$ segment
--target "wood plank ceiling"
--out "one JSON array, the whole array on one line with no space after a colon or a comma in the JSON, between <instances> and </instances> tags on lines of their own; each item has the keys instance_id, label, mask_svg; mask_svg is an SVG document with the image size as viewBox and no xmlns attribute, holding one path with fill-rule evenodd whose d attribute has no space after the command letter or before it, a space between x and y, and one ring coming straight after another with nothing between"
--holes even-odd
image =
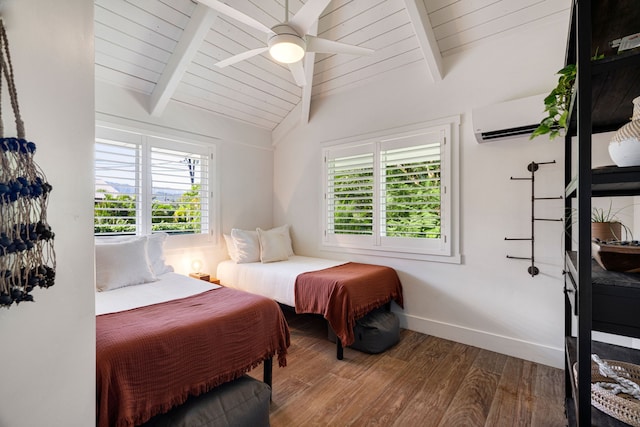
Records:
<instances>
[{"instance_id":1,"label":"wood plank ceiling","mask_svg":"<svg viewBox=\"0 0 640 427\"><path fill-rule=\"evenodd\" d=\"M276 130L286 118L295 112L304 120L314 97L325 96L371 79L381 74L419 62L426 62L425 78L436 81L446 77L446 70L442 70L441 59L497 37L506 37L523 28L568 14L570 0L333 0L323 12L317 26L317 36L376 50L372 56L308 54L304 61L307 83L303 89L296 85L287 67L275 62L265 53L225 68L215 67L216 62L245 51L267 45L264 34L191 0L95 0L95 49L96 79L150 95L149 112L160 115L169 100L186 104L262 128ZM224 0L228 5L270 27L284 20L284 0ZM299 10L306 0L289 0L290 17Z\"/></svg>"}]
</instances>

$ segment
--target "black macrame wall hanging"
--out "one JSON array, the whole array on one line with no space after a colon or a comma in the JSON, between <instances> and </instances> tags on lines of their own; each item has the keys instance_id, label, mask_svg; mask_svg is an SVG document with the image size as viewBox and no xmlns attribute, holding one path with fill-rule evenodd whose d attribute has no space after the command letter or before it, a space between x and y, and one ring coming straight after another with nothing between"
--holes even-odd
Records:
<instances>
[{"instance_id":1,"label":"black macrame wall hanging","mask_svg":"<svg viewBox=\"0 0 640 427\"><path fill-rule=\"evenodd\" d=\"M53 246L54 235L46 219L48 197L52 188L42 171L33 160L36 144L25 139L24 123L21 119L7 37L3 22L0 18L0 95L3 91L2 82L6 80L11 105L15 118L17 137L4 137L4 129L2 123L2 112L0 108L0 307L7 307L25 301L33 301L33 297L30 293L35 287L48 288L54 284L55 274L55 254Z\"/></svg>"}]
</instances>

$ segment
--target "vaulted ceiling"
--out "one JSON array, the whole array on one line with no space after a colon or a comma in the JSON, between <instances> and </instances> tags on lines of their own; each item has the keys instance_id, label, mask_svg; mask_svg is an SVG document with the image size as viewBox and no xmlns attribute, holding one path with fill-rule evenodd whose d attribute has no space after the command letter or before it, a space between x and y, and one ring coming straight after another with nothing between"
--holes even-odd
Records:
<instances>
[{"instance_id":1,"label":"vaulted ceiling","mask_svg":"<svg viewBox=\"0 0 640 427\"><path fill-rule=\"evenodd\" d=\"M425 79L436 81L447 77L442 65L442 57L468 49L497 37L508 37L526 26L537 25L559 14L568 14L569 2L556 0L332 0L324 10L317 24L318 37L373 49L374 53L369 56L314 54L307 53L303 61L307 84L302 87L297 86L287 66L273 61L267 52L222 69L214 64L234 55L267 45L265 34L193 0L95 0L95 49L96 79L149 95L149 113L160 116L169 101L179 102L273 131L286 120L307 120L310 105L315 97L327 95L374 78L378 75L419 62L426 63ZM270 28L284 20L285 0L222 0L226 4ZM307 0L289 0L289 17L293 16Z\"/></svg>"}]
</instances>

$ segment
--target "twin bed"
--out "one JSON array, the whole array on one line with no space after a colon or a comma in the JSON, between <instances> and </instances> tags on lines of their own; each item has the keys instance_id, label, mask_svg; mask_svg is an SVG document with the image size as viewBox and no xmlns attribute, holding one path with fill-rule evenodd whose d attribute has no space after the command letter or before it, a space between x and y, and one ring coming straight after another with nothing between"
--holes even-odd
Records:
<instances>
[{"instance_id":1,"label":"twin bed","mask_svg":"<svg viewBox=\"0 0 640 427\"><path fill-rule=\"evenodd\" d=\"M100 427L140 425L186 402L190 396L204 396L216 392L218 385L236 383L246 372L263 363L266 383L271 383L272 358L277 357L280 366L286 366L286 356L290 341L289 329L278 304L271 299L224 287L174 273L172 267L165 264L163 244L167 234L158 233L148 236L132 236L96 242L96 425ZM210 411L220 400L212 399L206 410ZM228 420L228 411L216 410L224 418Z\"/></svg>"},{"instance_id":2,"label":"twin bed","mask_svg":"<svg viewBox=\"0 0 640 427\"><path fill-rule=\"evenodd\" d=\"M238 378L261 363L265 363L265 382L270 383L271 359L276 355L280 366L286 366L286 354L289 343L289 330L279 306L270 299L219 286L173 273L165 273L155 282L96 293L96 382L97 426L130 426L142 424L151 418L185 402L189 396L196 396L207 392L215 387Z\"/></svg>"},{"instance_id":3,"label":"twin bed","mask_svg":"<svg viewBox=\"0 0 640 427\"><path fill-rule=\"evenodd\" d=\"M288 326L278 303L295 308L297 313L316 313L324 316L337 335L338 359L342 359L342 346L352 344L355 321L369 312L394 300L402 307L402 289L396 272L391 268L373 265L341 262L293 255L279 263L222 261L216 273L223 287L177 274L164 264L161 238L154 235L116 244L96 245L96 273L98 291L96 295L96 423L98 427L139 425L185 402L189 396L197 396L243 376L249 370L264 362L265 380L270 386L272 358L277 357L280 366L285 366L290 339ZM149 272L140 264L148 264Z\"/></svg>"},{"instance_id":4,"label":"twin bed","mask_svg":"<svg viewBox=\"0 0 640 427\"><path fill-rule=\"evenodd\" d=\"M312 313L322 315L337 336L337 358L342 359L342 347L350 345L354 342L353 332L356 320L375 309L394 301L402 308L403 304L402 288L396 272L392 268L376 265L331 260L293 255L283 262L259 263L237 263L232 260L223 261L218 265L217 277L222 285L271 298L281 304L294 308L297 313Z\"/></svg>"}]
</instances>

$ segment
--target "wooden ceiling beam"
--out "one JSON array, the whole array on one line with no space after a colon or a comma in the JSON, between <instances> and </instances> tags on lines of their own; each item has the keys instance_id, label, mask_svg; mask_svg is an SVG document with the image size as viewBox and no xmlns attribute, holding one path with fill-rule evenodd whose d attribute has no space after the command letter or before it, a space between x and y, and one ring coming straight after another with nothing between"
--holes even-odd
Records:
<instances>
[{"instance_id":1,"label":"wooden ceiling beam","mask_svg":"<svg viewBox=\"0 0 640 427\"><path fill-rule=\"evenodd\" d=\"M406 7L424 56L428 66L433 82L440 82L444 76L442 62L442 58L434 32L430 22L428 14L423 0L404 0Z\"/></svg>"},{"instance_id":2,"label":"wooden ceiling beam","mask_svg":"<svg viewBox=\"0 0 640 427\"><path fill-rule=\"evenodd\" d=\"M217 16L217 12L210 8L198 2L187 25L183 31L182 35L163 71L150 97L149 111L152 116L159 116L162 114L183 76L185 71L195 56L212 25Z\"/></svg>"}]
</instances>

